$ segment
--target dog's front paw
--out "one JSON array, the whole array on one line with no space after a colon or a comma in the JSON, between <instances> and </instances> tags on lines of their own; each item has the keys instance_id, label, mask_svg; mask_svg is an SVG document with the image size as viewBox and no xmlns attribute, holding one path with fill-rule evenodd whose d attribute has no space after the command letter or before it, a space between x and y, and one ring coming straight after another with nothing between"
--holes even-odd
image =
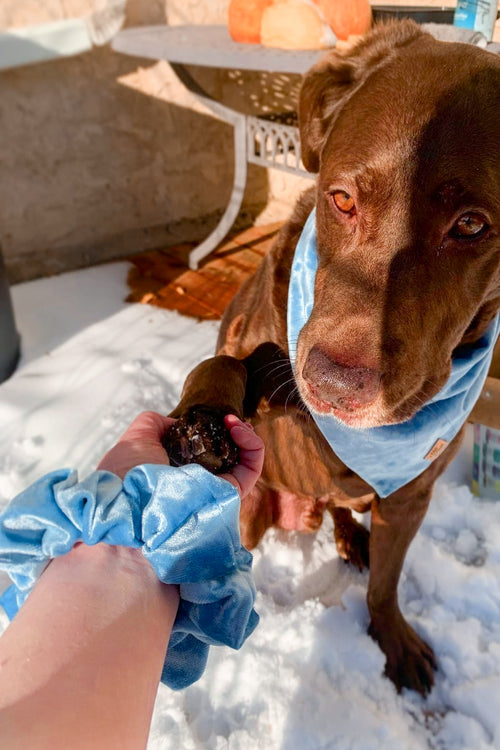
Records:
<instances>
[{"instance_id":1,"label":"dog's front paw","mask_svg":"<svg viewBox=\"0 0 500 750\"><path fill-rule=\"evenodd\" d=\"M396 623L385 619L383 623L376 624L372 619L368 632L379 644L387 659L385 669L385 674L394 684L399 693L404 687L415 690L425 697L431 690L434 684L434 672L437 668L437 664L433 650L406 622L402 616L398 615Z\"/></svg>"},{"instance_id":2,"label":"dog's front paw","mask_svg":"<svg viewBox=\"0 0 500 750\"><path fill-rule=\"evenodd\" d=\"M188 408L165 433L162 439L162 443L169 457L170 463L175 466L181 466L191 463L197 463L201 465L212 473L217 474L225 473L231 470L239 461L239 450L224 423L225 412L220 408L201 405L195 405Z\"/></svg>"}]
</instances>

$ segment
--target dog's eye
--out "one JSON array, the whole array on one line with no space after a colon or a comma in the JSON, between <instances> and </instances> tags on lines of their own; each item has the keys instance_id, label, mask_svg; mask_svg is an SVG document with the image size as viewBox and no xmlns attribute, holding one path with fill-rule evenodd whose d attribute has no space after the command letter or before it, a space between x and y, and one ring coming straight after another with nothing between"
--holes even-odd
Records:
<instances>
[{"instance_id":1,"label":"dog's eye","mask_svg":"<svg viewBox=\"0 0 500 750\"><path fill-rule=\"evenodd\" d=\"M331 194L332 195L332 199L336 207L343 213L350 214L354 213L355 209L355 205L354 200L347 192L341 191L336 191Z\"/></svg>"},{"instance_id":2,"label":"dog's eye","mask_svg":"<svg viewBox=\"0 0 500 750\"><path fill-rule=\"evenodd\" d=\"M475 238L483 234L489 226L484 218L484 217L476 213L468 213L463 215L456 221L449 234L454 238L459 239Z\"/></svg>"}]
</instances>

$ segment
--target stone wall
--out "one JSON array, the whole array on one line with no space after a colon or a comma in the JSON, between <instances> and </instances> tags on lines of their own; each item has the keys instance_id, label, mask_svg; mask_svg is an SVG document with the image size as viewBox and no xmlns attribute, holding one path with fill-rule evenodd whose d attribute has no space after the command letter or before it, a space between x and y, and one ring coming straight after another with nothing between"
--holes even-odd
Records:
<instances>
[{"instance_id":1,"label":"stone wall","mask_svg":"<svg viewBox=\"0 0 500 750\"><path fill-rule=\"evenodd\" d=\"M206 236L227 204L232 183L232 128L212 118L181 85L167 63L124 57L103 46L76 57L0 72L0 240L11 280L18 281L119 257L144 249ZM301 77L193 68L191 72L215 98L246 113L294 108ZM250 165L240 224L284 220L297 196L311 181ZM228 0L127 0L125 24L225 23ZM2 0L0 7L0 29L85 15L104 6L107 0Z\"/></svg>"},{"instance_id":2,"label":"stone wall","mask_svg":"<svg viewBox=\"0 0 500 750\"><path fill-rule=\"evenodd\" d=\"M232 183L232 129L205 113L177 79L167 63L124 57L104 47L76 57L0 72L0 120L3 129L0 144L0 241L11 281L18 281L118 257L149 248L206 236L227 204ZM255 220L263 222L286 216L302 181L255 167L250 169L241 222L246 225ZM128 0L127 24L224 22L228 0L167 0ZM6 28L83 15L101 8L105 0L4 0L0 6L0 28ZM258 76L218 73L205 69L191 70L211 94L235 106L258 110L260 85ZM291 84L290 108L295 102L298 79ZM273 99L273 84L267 97ZM278 89L289 82L278 81Z\"/></svg>"}]
</instances>

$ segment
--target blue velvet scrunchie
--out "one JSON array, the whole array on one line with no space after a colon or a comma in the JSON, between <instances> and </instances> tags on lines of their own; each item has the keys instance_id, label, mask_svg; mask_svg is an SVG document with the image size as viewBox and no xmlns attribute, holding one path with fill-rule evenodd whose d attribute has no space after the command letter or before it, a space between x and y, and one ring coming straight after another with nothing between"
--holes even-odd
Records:
<instances>
[{"instance_id":1,"label":"blue velvet scrunchie","mask_svg":"<svg viewBox=\"0 0 500 750\"><path fill-rule=\"evenodd\" d=\"M241 544L239 529L240 498L230 483L194 464L181 468L151 464L139 466L128 472L123 481L108 471L96 471L80 482L75 471L67 469L51 472L14 498L0 517L0 567L8 573L14 583L0 598L0 602L10 619L15 615L50 559L69 552L78 540L90 545L104 543L140 548L162 582L180 585L181 601L170 639L161 680L174 690L186 687L203 675L210 645L227 645L238 650L257 625L259 618L254 609L255 589L251 573L252 556Z\"/></svg>"}]
</instances>

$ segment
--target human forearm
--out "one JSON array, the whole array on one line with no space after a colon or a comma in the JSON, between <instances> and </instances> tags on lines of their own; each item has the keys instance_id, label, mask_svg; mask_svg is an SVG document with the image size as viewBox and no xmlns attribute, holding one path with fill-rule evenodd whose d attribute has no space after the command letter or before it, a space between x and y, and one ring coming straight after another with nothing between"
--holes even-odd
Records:
<instances>
[{"instance_id":1,"label":"human forearm","mask_svg":"<svg viewBox=\"0 0 500 750\"><path fill-rule=\"evenodd\" d=\"M139 748L145 745L153 706L170 632L178 605L177 587L162 584L140 551L100 544L92 547L78 545L68 554L53 561L43 574L25 604L0 640L0 733L4 747L10 749L29 747L33 750L68 748Z\"/></svg>"}]
</instances>

